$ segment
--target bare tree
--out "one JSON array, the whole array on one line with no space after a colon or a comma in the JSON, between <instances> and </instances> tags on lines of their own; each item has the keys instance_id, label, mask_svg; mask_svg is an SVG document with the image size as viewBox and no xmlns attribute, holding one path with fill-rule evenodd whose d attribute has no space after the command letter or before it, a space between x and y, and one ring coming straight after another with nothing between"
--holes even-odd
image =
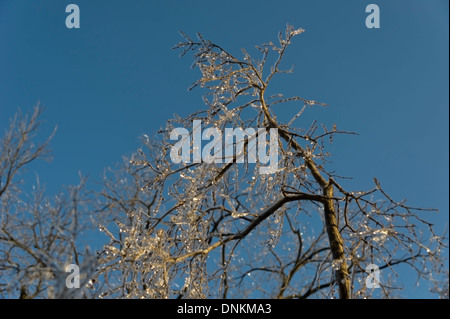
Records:
<instances>
[{"instance_id":1,"label":"bare tree","mask_svg":"<svg viewBox=\"0 0 450 319\"><path fill-rule=\"evenodd\" d=\"M40 123L39 119L43 109L37 105L31 115L18 112L12 120L1 141L0 160L0 296L4 298L71 298L85 296L87 276L95 266L95 258L78 246L77 240L86 228L87 222L87 203L88 195L84 188L85 180L83 177L78 186L70 187L53 198L46 195L44 187L39 185L39 179L33 187L23 181L26 166L35 160L49 155L48 143L53 135L37 146L34 142ZM67 289L65 282L68 273L65 272L65 266L72 263L77 264L84 277L79 278L82 289Z\"/></svg>"},{"instance_id":2,"label":"bare tree","mask_svg":"<svg viewBox=\"0 0 450 319\"><path fill-rule=\"evenodd\" d=\"M429 281L432 291L448 299L448 271L442 256L448 239L436 234L426 217L435 210L410 207L406 202L393 199L385 192L376 178L372 187L365 190L347 190L345 179L329 170L327 147L337 135L355 134L317 121L306 127L295 127L296 120L317 108L327 107L323 103L297 96L285 97L275 89L273 79L292 70L282 70L282 60L293 38L305 31L288 26L284 34L280 33L277 45L271 42L256 47L260 58L255 59L242 49L242 59L200 36L195 41L183 34L185 40L176 46L183 56L192 51L195 65L201 72L201 77L192 87L201 87L206 108L183 118L175 116L155 138L143 137L144 147L118 167L106 172L102 191L93 199L85 185L86 179L81 177L80 185L69 187L53 198L48 196L38 182L32 187L23 182L27 165L36 159L48 156L49 139L38 145L34 144L42 110L38 105L30 116L17 113L1 141L0 162L0 296L4 298L209 298L259 297L278 298L362 298L395 297L402 287L397 278L397 267L408 266L420 281ZM81 245L87 229L98 222L106 243L95 258ZM80 289L68 289L66 267L69 263L80 266ZM208 150L195 143L201 124L205 130L202 138L213 138ZM223 142L222 135L228 129L241 132L246 138ZM187 133L180 141L171 140L180 127ZM189 150L175 147L185 138Z\"/></svg>"},{"instance_id":3,"label":"bare tree","mask_svg":"<svg viewBox=\"0 0 450 319\"><path fill-rule=\"evenodd\" d=\"M184 55L192 51L195 65L201 72L201 77L192 87L200 86L204 91L203 99L207 107L184 118L177 117L169 121L159 137L143 139L145 145L120 169L106 175L101 210L111 216L110 223L101 224L101 229L109 239L99 257L99 267L95 277L100 286L96 289L100 297L143 298L269 297L274 298L347 298L394 297L402 285L396 281L396 269L401 265L409 265L414 273L426 280L437 271L445 274L446 267L441 258L446 239L436 234L426 217L434 210L409 207L406 202L393 199L384 191L379 181L374 178L374 185L366 190L346 189L345 180L327 169L327 147L337 135L350 133L315 121L308 127L295 127L295 121L306 113L327 105L299 96L285 97L273 87L273 79L292 70L282 70L282 60L293 38L305 31L288 26L284 34L280 33L277 44L271 42L258 46L259 58L254 60L244 49L240 58L201 36L195 41L183 33L184 40L175 47ZM174 164L171 157L174 143L168 136L177 127L192 128L194 120L201 120L203 125L224 132L226 128L265 128L246 138L243 149L237 146L232 158L220 156L216 163L195 162ZM248 161L254 139L270 129L278 131L277 147L280 151L278 166L274 174L260 174L261 163ZM280 108L293 114L289 119L276 118ZM191 159L201 151L191 144ZM189 140L193 139L195 128L190 130Z\"/></svg>"}]
</instances>

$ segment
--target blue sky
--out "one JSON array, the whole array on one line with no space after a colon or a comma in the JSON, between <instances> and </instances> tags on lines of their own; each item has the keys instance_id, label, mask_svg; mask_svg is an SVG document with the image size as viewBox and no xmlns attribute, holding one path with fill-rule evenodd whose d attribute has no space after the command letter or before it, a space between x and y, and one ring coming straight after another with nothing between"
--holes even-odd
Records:
<instances>
[{"instance_id":1,"label":"blue sky","mask_svg":"<svg viewBox=\"0 0 450 319\"><path fill-rule=\"evenodd\" d=\"M316 118L361 135L336 138L331 150L334 156L332 166L341 175L355 177L349 184L353 188L372 187L372 177L376 176L388 192L396 199L408 198L408 203L414 206L439 208L440 213L431 217L440 230L448 229L449 189L449 64L448 20L449 4L447 0L297 1L209 1L39 0L0 0L0 126L2 130L18 108L28 110L39 101L45 106L43 136L50 133L56 124L59 128L51 144L54 159L51 163L39 162L32 166L50 192L55 192L63 185L78 183L78 171L90 175L92 184L99 179L104 168L121 160L121 156L129 154L139 148L139 135L155 133L174 113L184 115L202 108L201 91L188 92L187 88L198 78L198 70L190 70L192 60L188 57L181 59L170 48L181 40L178 30L193 35L196 31L238 55L242 46L253 52L253 45L275 40L287 23L307 30L296 38L285 59L284 66L295 65L295 73L277 80L277 89L286 95L297 95L327 103L331 107L314 113ZM365 25L365 6L371 3L379 5L381 13L381 29L367 29ZM79 5L81 13L81 29L67 29L65 7L71 3ZM298 125L309 125L306 119L297 121ZM419 292L411 292L411 296L428 296Z\"/></svg>"}]
</instances>

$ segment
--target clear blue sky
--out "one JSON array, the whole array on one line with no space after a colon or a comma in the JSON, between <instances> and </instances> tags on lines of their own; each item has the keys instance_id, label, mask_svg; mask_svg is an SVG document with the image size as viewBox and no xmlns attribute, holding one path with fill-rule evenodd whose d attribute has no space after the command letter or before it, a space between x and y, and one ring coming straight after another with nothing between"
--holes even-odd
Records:
<instances>
[{"instance_id":1,"label":"clear blue sky","mask_svg":"<svg viewBox=\"0 0 450 319\"><path fill-rule=\"evenodd\" d=\"M270 0L260 1L230 1L46 0L0 0L0 128L2 132L8 120L18 109L29 110L38 100L45 108L43 134L48 134L58 124L58 131L52 143L54 159L51 163L39 162L33 168L52 193L62 185L76 183L79 171L90 176L92 181L98 180L104 168L137 149L140 135L154 133L175 113L182 115L203 108L200 91L187 92L187 88L199 75L198 70L190 70L192 60L188 57L181 59L170 48L180 40L178 29L190 34L197 32L238 54L241 46L252 50L253 45L274 40L287 23L307 30L296 38L286 57L285 66L295 65L295 73L278 81L280 91L288 95L298 95L330 104L330 108L316 113L320 120L337 123L338 128L359 132L359 136L340 137L333 145L333 166L339 174L356 178L348 184L356 188L372 186L372 177L376 176L395 199L408 198L410 205L439 208L440 213L432 218L440 230L448 229L449 195L449 41L449 2L445 0L297 1ZM381 12L381 29L365 28L365 6L371 3L379 4ZM79 4L81 12L81 29L67 29L65 7L71 3ZM413 291L410 296L428 296L422 291Z\"/></svg>"}]
</instances>

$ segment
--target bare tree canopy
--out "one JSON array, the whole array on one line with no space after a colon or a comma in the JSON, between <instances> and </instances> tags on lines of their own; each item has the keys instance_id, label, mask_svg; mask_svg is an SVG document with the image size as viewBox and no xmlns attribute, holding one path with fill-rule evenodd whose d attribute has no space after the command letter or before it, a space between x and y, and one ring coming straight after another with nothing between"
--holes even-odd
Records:
<instances>
[{"instance_id":1,"label":"bare tree canopy","mask_svg":"<svg viewBox=\"0 0 450 319\"><path fill-rule=\"evenodd\" d=\"M38 184L28 196L24 191L19 176L28 163L48 154L48 141L36 146L32 140L39 127L40 107L29 117L18 114L1 140L0 163L0 296L28 298L296 298L392 298L401 293L402 283L397 280L399 267L407 266L418 278L431 282L433 291L448 299L448 271L442 256L448 244L445 236L436 233L428 218L435 210L414 207L391 197L376 178L366 189L349 189L345 179L329 169L329 146L337 136L355 134L338 128L338 123L327 126L319 118L307 127L297 126L303 116L327 104L299 96L284 96L276 83L277 78L294 70L284 68L282 61L291 43L305 31L288 25L277 41L256 46L256 54L252 56L245 50L236 55L198 34L195 40L182 32L183 40L174 47L182 56L193 54L193 68L200 69L201 77L192 85L202 91L205 108L185 117L174 116L156 137L143 136L144 147L113 169L108 169L100 191L88 192L84 177L78 186L69 187L53 198L47 196ZM105 243L94 258L79 238L93 226L100 232L95 238ZM66 264L79 264L82 274L81 289L66 288ZM227 130L246 137L241 140L222 141ZM194 142L199 136L204 148Z\"/></svg>"},{"instance_id":2,"label":"bare tree canopy","mask_svg":"<svg viewBox=\"0 0 450 319\"><path fill-rule=\"evenodd\" d=\"M285 97L271 84L275 78L293 70L283 70L281 62L293 38L305 31L288 26L276 44L271 42L258 46L259 56L255 59L242 49L241 59L198 34L197 41L182 33L184 41L175 46L183 56L192 52L194 60L193 66L201 71L201 77L192 87L203 87L206 108L183 118L177 117L169 121L166 128L160 131L162 138L144 139L147 148L134 155L126 167L127 178L120 174L105 181L106 188L101 195L106 199L104 210L115 216L115 227L103 228L110 239L101 256L99 274L104 275L102 295L131 298L223 298L246 297L291 298L368 298L377 290L367 288L366 280L376 266L384 272L383 280L373 284L381 286L379 297L394 296L400 287L395 282L396 266L407 263L420 276L428 278L431 269L446 269L440 257L445 246L443 237L436 234L425 218L434 210L411 207L390 197L375 178L373 186L365 190L350 190L341 185L341 178L327 169L327 146L336 135L354 133L339 130L336 124L328 128L318 120L309 127L296 127L294 122L304 114L327 105L298 96ZM255 145L256 133L245 140L245 147L236 150L232 158L220 157L213 163L182 162L174 165L170 153L174 143L168 136L177 127L189 129L189 141L193 141L198 120L204 126L223 133L228 128L240 128L244 131L251 128L276 129L278 133L276 144L280 151L277 169L271 174L260 174L261 162L253 163L247 159ZM277 109L291 109L292 117L285 121L277 119ZM201 152L191 143L192 159Z\"/></svg>"},{"instance_id":3,"label":"bare tree canopy","mask_svg":"<svg viewBox=\"0 0 450 319\"><path fill-rule=\"evenodd\" d=\"M23 181L24 168L35 159L49 156L48 145L53 135L37 146L34 141L40 125L40 119L43 109L38 104L30 115L19 113L11 120L9 128L1 141L0 158L0 294L2 298L71 298L83 295L84 289L66 289L65 282L66 278L65 265L73 263L79 265L85 273L82 283L86 283L88 273L92 273L96 263L94 258L78 244L79 238L87 228L87 192L84 187L85 179L81 178L80 184L72 187L52 198L45 194L45 189L39 185L39 180L32 188ZM32 190L28 195L24 190L25 187Z\"/></svg>"}]
</instances>

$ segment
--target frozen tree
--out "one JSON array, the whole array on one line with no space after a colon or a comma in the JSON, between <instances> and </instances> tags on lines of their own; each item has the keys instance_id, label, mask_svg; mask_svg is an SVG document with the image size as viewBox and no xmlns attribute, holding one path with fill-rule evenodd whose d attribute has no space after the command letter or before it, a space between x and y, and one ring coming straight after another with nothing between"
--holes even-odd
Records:
<instances>
[{"instance_id":1,"label":"frozen tree","mask_svg":"<svg viewBox=\"0 0 450 319\"><path fill-rule=\"evenodd\" d=\"M293 70L283 70L282 61L293 38L305 31L288 26L275 43L270 42L256 47L257 60L244 50L238 56L198 35L195 41L183 33L184 40L175 47L183 55L193 53L194 67L200 69L201 77L192 85L203 91L204 109L183 117L176 116L153 138L144 135L142 148L116 168L107 171L101 191L94 197L86 190L84 177L78 186L68 187L55 197L49 197L37 180L36 185L26 184L25 167L36 159L47 156L49 139L40 144L35 144L42 109L37 106L31 115L16 114L0 143L0 296L4 298L239 298L254 297L279 298L391 298L397 296L402 286L397 274L408 267L411 274L416 274L419 283L429 282L431 290L443 298L448 298L448 271L443 257L447 239L436 233L427 218L434 210L410 207L405 201L398 201L386 193L376 178L368 189L350 190L345 180L329 168L329 145L336 136L354 133L338 129L336 124L317 120L307 127L297 127L298 122L326 104L297 96L285 97L278 91L275 79ZM94 258L83 245L92 222L97 225L105 243ZM66 267L69 263L80 267L80 289L68 289ZM245 135L245 139L227 140L227 128Z\"/></svg>"},{"instance_id":2,"label":"frozen tree","mask_svg":"<svg viewBox=\"0 0 450 319\"><path fill-rule=\"evenodd\" d=\"M99 268L95 278L101 286L98 291L100 297L142 298L222 298L245 297L295 298L348 298L393 297L403 285L396 281L398 265L408 265L419 278L426 280L438 269L444 276L446 268L441 256L446 239L436 234L426 217L434 210L409 207L406 202L393 199L383 189L378 179L366 190L347 190L341 177L327 169L327 146L338 134L354 134L315 121L308 127L296 127L295 122L305 113L327 106L314 100L297 96L285 97L273 87L273 79L292 70L283 70L281 62L293 38L305 31L288 26L285 33L280 33L277 44L271 42L256 47L259 52L258 60L253 58L244 49L239 57L199 35L195 41L183 33L184 40L175 47L183 55L193 52L194 66L201 71L201 76L192 87L201 87L206 108L183 118L175 116L155 139L144 135L142 148L118 170L112 170L106 177L101 210L109 213L110 223L99 226L110 241L99 255ZM213 128L224 133L226 128L251 128L278 129L279 165L273 174L260 174L261 163L248 161L257 134L246 137L243 149L237 147L232 159L221 154L213 163L192 161L201 151L193 142L195 132L194 121L202 120L203 128ZM175 142L168 136L177 127L189 129L190 162L174 163L171 152ZM279 108L290 111L293 115L287 120L277 119ZM383 276L375 276L378 270Z\"/></svg>"},{"instance_id":3,"label":"frozen tree","mask_svg":"<svg viewBox=\"0 0 450 319\"><path fill-rule=\"evenodd\" d=\"M85 179L81 179L80 185L68 188L53 198L46 195L44 187L39 185L39 180L32 186L26 182L25 167L35 160L49 155L48 144L52 136L41 144L35 144L36 134L40 125L39 118L43 109L36 105L32 114L23 114L19 111L14 117L0 142L0 284L0 297L5 298L68 298L81 297L87 291L84 287L88 279L87 275L95 268L95 259L88 251L80 248L77 242L87 224L87 192L84 187ZM67 275L65 266L72 263L80 266L80 284L83 289L67 289L65 283Z\"/></svg>"}]
</instances>

